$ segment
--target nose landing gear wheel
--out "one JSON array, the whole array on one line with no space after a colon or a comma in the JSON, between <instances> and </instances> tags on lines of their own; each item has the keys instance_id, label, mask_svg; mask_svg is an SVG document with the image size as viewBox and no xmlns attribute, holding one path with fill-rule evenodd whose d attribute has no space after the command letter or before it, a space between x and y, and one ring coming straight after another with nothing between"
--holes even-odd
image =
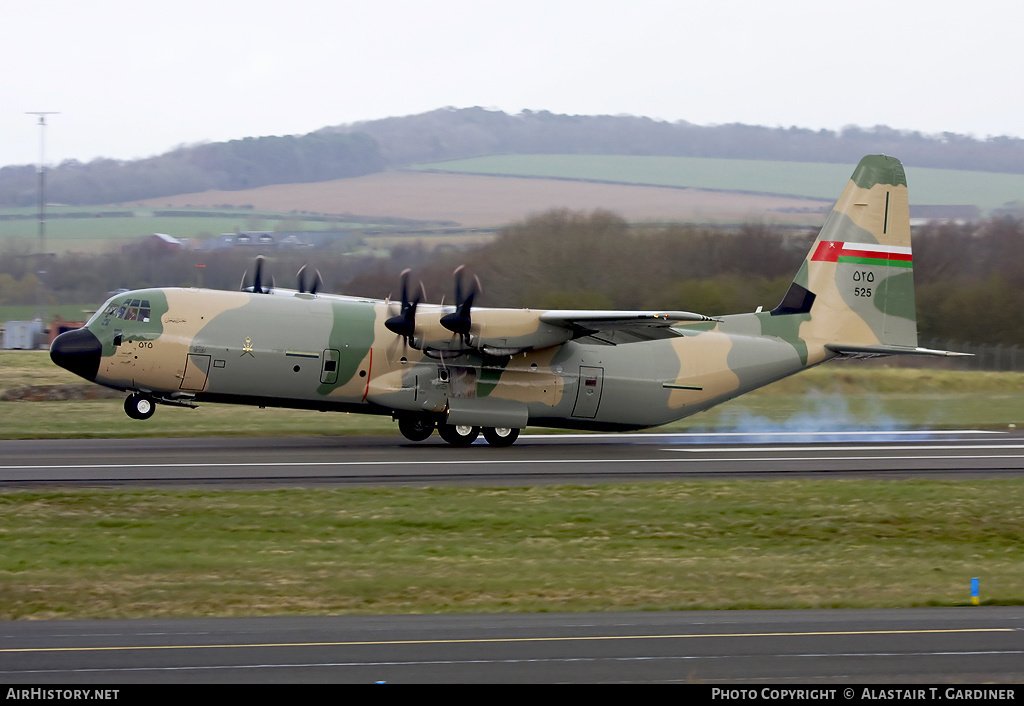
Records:
<instances>
[{"instance_id":1,"label":"nose landing gear wheel","mask_svg":"<svg viewBox=\"0 0 1024 706\"><path fill-rule=\"evenodd\" d=\"M503 427L493 428L483 428L483 434L489 445L497 447L506 447L510 446L515 442L519 435L520 429Z\"/></svg>"},{"instance_id":2,"label":"nose landing gear wheel","mask_svg":"<svg viewBox=\"0 0 1024 706\"><path fill-rule=\"evenodd\" d=\"M398 422L400 432L408 439L415 442L422 441L430 437L433 432L435 425L433 419L425 416L404 416L399 418Z\"/></svg>"},{"instance_id":3,"label":"nose landing gear wheel","mask_svg":"<svg viewBox=\"0 0 1024 706\"><path fill-rule=\"evenodd\" d=\"M138 420L143 420L151 418L155 411L155 402L149 397L139 393L135 393L126 398L124 405L125 412L130 418Z\"/></svg>"},{"instance_id":4,"label":"nose landing gear wheel","mask_svg":"<svg viewBox=\"0 0 1024 706\"><path fill-rule=\"evenodd\" d=\"M439 424L438 429L440 436L449 444L455 446L469 446L475 441L480 432L480 427L464 425L459 425Z\"/></svg>"}]
</instances>

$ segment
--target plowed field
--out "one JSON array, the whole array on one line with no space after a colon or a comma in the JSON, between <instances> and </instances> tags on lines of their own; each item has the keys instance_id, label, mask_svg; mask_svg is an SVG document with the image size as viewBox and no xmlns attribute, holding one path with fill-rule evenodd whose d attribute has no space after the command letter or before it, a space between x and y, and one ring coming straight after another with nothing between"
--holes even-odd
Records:
<instances>
[{"instance_id":1,"label":"plowed field","mask_svg":"<svg viewBox=\"0 0 1024 706\"><path fill-rule=\"evenodd\" d=\"M674 188L636 186L536 178L520 178L396 171L319 183L274 185L241 191L212 191L151 199L138 203L152 207L251 206L255 209L284 212L299 211L449 222L472 228L489 228L521 220L533 214L560 208L588 211L600 208L610 210L631 221L676 220L735 223L752 221L814 225L823 222L826 203L809 199Z\"/></svg>"}]
</instances>

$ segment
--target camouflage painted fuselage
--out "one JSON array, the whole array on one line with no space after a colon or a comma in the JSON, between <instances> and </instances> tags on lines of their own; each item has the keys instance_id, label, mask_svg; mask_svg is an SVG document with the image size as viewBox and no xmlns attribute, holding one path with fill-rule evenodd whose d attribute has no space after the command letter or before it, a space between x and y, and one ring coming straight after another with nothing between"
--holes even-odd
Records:
<instances>
[{"instance_id":1,"label":"camouflage painted fuselage","mask_svg":"<svg viewBox=\"0 0 1024 706\"><path fill-rule=\"evenodd\" d=\"M665 424L803 368L805 355L781 337L764 334L772 325L770 313L727 317L721 322L677 329L681 336L611 345L586 337L543 349L502 356L453 351L435 359L405 344L382 325L391 313L386 303L277 292L269 295L190 289L152 289L126 293L112 299L86 326L104 346L94 381L105 386L185 400L228 402L387 414L400 411L444 413L451 400L463 400L459 409L513 410L519 402L531 423L586 428L638 428ZM136 301L150 303L149 321L119 319L102 313ZM479 310L475 317L500 316L501 310Z\"/></svg>"},{"instance_id":2,"label":"camouflage painted fuselage","mask_svg":"<svg viewBox=\"0 0 1024 706\"><path fill-rule=\"evenodd\" d=\"M902 167L896 159L876 156L863 159L807 256L783 302L773 310L693 322L646 312L559 312L472 308L472 329L466 336L454 333L441 322L454 308L423 304L415 311L415 334L401 337L384 325L396 313L392 302L277 290L269 294L188 289L147 289L114 296L88 323L75 343L55 341L54 361L104 385L137 393L157 402L185 404L206 401L370 413L425 419L431 424L520 429L530 425L601 429L634 429L661 425L697 412L834 357L936 352L917 348L907 189ZM74 346L94 351L98 341L98 365L76 358L70 366Z\"/></svg>"}]
</instances>

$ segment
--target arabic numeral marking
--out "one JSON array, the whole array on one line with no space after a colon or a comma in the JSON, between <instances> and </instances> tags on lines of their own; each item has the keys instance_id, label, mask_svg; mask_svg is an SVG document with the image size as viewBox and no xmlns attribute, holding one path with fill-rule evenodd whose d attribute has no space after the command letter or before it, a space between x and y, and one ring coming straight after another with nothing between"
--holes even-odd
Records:
<instances>
[{"instance_id":1,"label":"arabic numeral marking","mask_svg":"<svg viewBox=\"0 0 1024 706\"><path fill-rule=\"evenodd\" d=\"M148 341L139 341L137 344L138 348L149 348L149 349L153 348L153 346L152 342Z\"/></svg>"},{"instance_id":2,"label":"arabic numeral marking","mask_svg":"<svg viewBox=\"0 0 1024 706\"><path fill-rule=\"evenodd\" d=\"M853 274L853 281L857 282L864 281L872 284L875 280L875 276L873 272L865 271L855 271Z\"/></svg>"},{"instance_id":3,"label":"arabic numeral marking","mask_svg":"<svg viewBox=\"0 0 1024 706\"><path fill-rule=\"evenodd\" d=\"M854 295L857 297L861 297L870 298L872 295L872 288L854 287Z\"/></svg>"}]
</instances>

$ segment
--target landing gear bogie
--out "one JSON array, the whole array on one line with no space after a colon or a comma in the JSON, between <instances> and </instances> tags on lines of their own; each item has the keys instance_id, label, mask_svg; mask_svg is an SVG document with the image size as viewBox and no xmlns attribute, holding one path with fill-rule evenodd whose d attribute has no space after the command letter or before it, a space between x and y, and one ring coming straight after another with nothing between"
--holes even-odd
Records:
<instances>
[{"instance_id":1,"label":"landing gear bogie","mask_svg":"<svg viewBox=\"0 0 1024 706\"><path fill-rule=\"evenodd\" d=\"M519 435L520 430L516 428L502 427L494 428L488 427L483 429L483 435L488 444L495 447L509 447L515 442Z\"/></svg>"},{"instance_id":2,"label":"landing gear bogie","mask_svg":"<svg viewBox=\"0 0 1024 706\"><path fill-rule=\"evenodd\" d=\"M443 424L439 424L438 429L440 436L448 443L453 446L462 447L471 445L476 439L480 432L480 427L476 426Z\"/></svg>"},{"instance_id":3,"label":"landing gear bogie","mask_svg":"<svg viewBox=\"0 0 1024 706\"><path fill-rule=\"evenodd\" d=\"M448 443L454 446L464 447L472 444L478 437L481 432L489 445L495 447L509 447L515 442L519 435L520 429L505 427L494 428L488 427L481 428L477 426L438 424L439 435Z\"/></svg>"}]
</instances>

